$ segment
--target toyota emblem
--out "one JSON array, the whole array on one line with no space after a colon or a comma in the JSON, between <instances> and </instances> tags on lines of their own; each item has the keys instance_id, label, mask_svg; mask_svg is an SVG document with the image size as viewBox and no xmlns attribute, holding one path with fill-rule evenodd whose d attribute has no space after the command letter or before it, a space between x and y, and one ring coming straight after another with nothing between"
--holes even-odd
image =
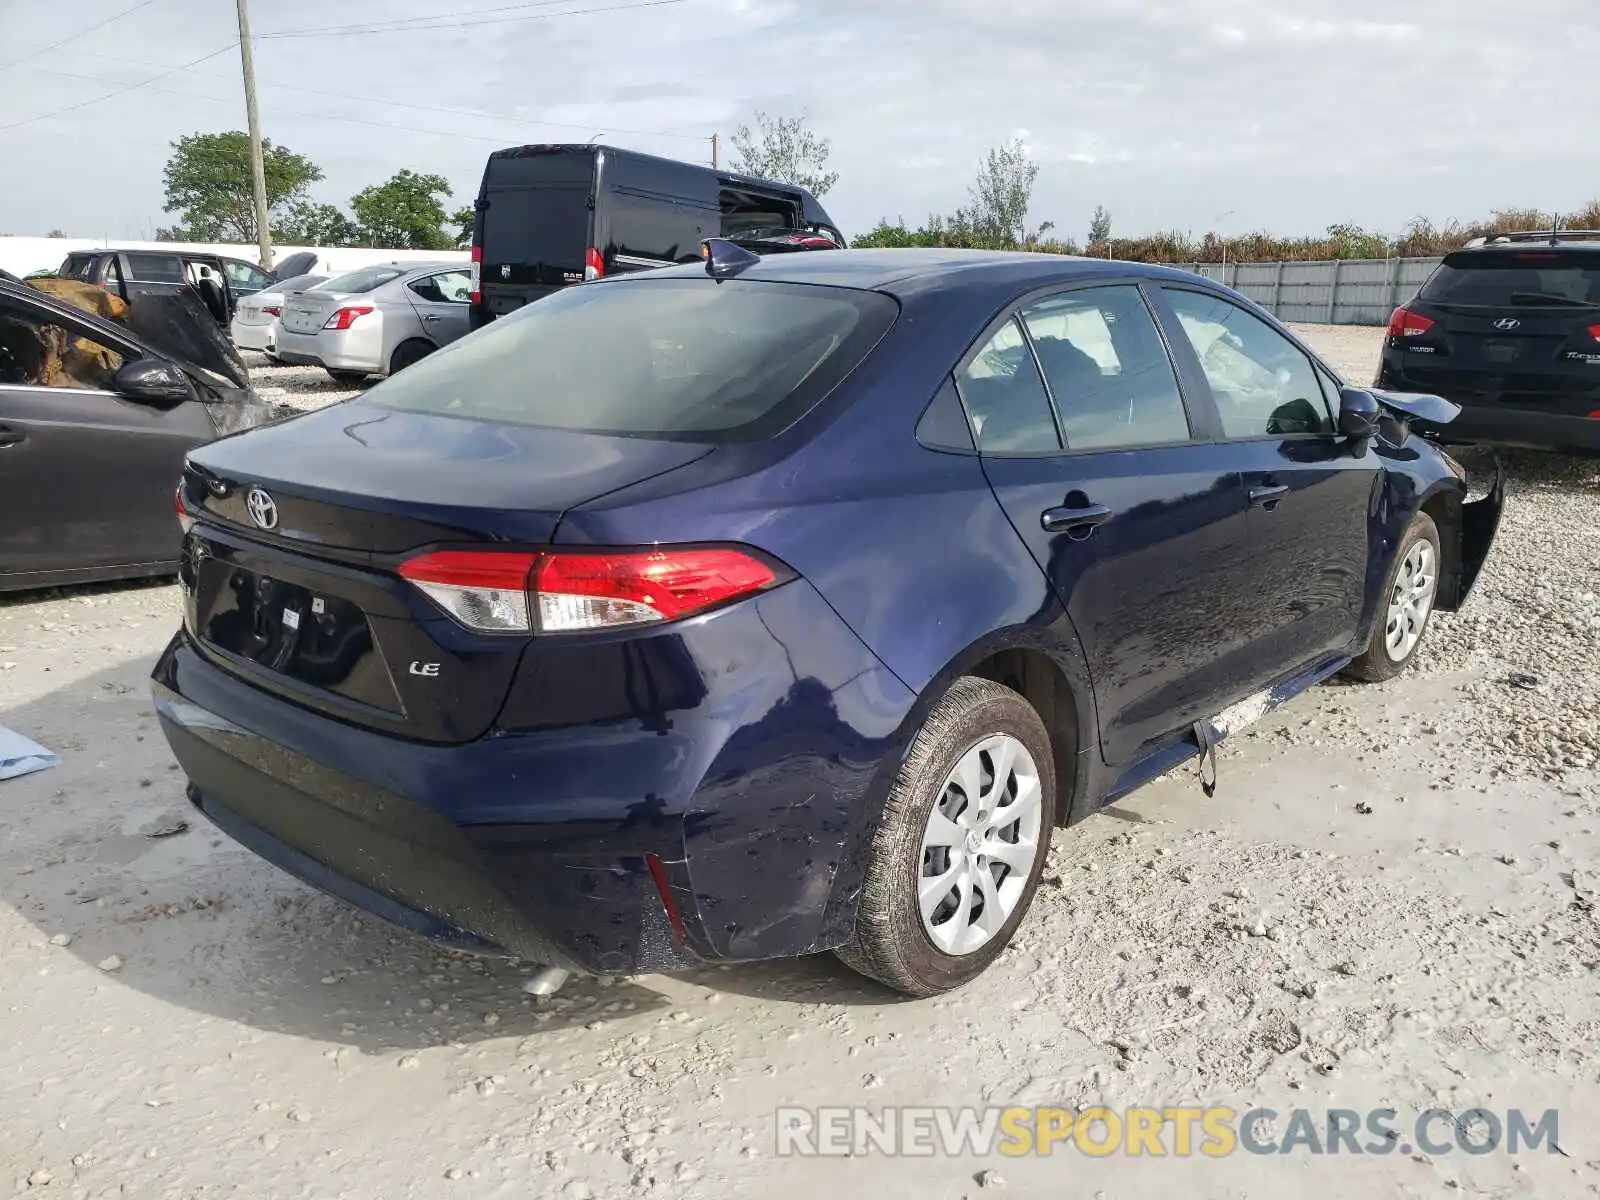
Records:
<instances>
[{"instance_id":1,"label":"toyota emblem","mask_svg":"<svg viewBox=\"0 0 1600 1200\"><path fill-rule=\"evenodd\" d=\"M1494 326L1497 330L1508 331L1519 328L1521 323L1520 319L1515 318L1505 317L1495 321Z\"/></svg>"},{"instance_id":2,"label":"toyota emblem","mask_svg":"<svg viewBox=\"0 0 1600 1200\"><path fill-rule=\"evenodd\" d=\"M262 530L272 530L277 526L279 518L276 502L269 494L259 487L250 487L245 498L246 508L253 523Z\"/></svg>"}]
</instances>

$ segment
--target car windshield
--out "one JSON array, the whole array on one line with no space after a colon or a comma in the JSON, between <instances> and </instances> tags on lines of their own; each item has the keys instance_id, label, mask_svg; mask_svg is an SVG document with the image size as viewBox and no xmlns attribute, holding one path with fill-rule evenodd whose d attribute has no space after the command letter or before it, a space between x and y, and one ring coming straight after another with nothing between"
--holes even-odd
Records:
<instances>
[{"instance_id":1,"label":"car windshield","mask_svg":"<svg viewBox=\"0 0 1600 1200\"><path fill-rule=\"evenodd\" d=\"M409 268L398 266L376 266L361 269L338 276L328 281L320 290L348 294L356 294L369 292L405 274Z\"/></svg>"},{"instance_id":2,"label":"car windshield","mask_svg":"<svg viewBox=\"0 0 1600 1200\"><path fill-rule=\"evenodd\" d=\"M359 402L399 410L604 434L711 442L757 440L785 429L848 374L892 324L899 306L883 294L841 288L734 280L719 283L703 277L593 284L566 289L495 322L375 387Z\"/></svg>"},{"instance_id":3,"label":"car windshield","mask_svg":"<svg viewBox=\"0 0 1600 1200\"><path fill-rule=\"evenodd\" d=\"M1496 251L1449 255L1419 292L1419 299L1436 303L1489 307L1581 307L1600 306L1600 254L1552 250L1507 253Z\"/></svg>"}]
</instances>

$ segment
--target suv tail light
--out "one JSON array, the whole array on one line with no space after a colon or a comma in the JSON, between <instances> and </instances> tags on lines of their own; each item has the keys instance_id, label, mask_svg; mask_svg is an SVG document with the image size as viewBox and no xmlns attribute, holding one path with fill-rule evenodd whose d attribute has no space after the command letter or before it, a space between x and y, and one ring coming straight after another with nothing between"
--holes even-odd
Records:
<instances>
[{"instance_id":1,"label":"suv tail light","mask_svg":"<svg viewBox=\"0 0 1600 1200\"><path fill-rule=\"evenodd\" d=\"M659 548L641 550L516 552L461 550L432 551L400 564L399 574L419 588L461 625L481 632L554 633L625 628L678 620L777 585L785 579L770 564L748 552L733 547Z\"/></svg>"},{"instance_id":2,"label":"suv tail light","mask_svg":"<svg viewBox=\"0 0 1600 1200\"><path fill-rule=\"evenodd\" d=\"M603 256L597 248L592 246L587 249L585 257L585 281L594 281L604 277L605 269Z\"/></svg>"},{"instance_id":3,"label":"suv tail light","mask_svg":"<svg viewBox=\"0 0 1600 1200\"><path fill-rule=\"evenodd\" d=\"M351 327L356 320L375 311L374 305L341 307L330 316L322 328L326 330L345 330Z\"/></svg>"},{"instance_id":4,"label":"suv tail light","mask_svg":"<svg viewBox=\"0 0 1600 1200\"><path fill-rule=\"evenodd\" d=\"M1430 318L1402 306L1395 309L1389 323L1387 333L1388 337L1411 337L1426 333L1433 328L1435 322Z\"/></svg>"},{"instance_id":5,"label":"suv tail light","mask_svg":"<svg viewBox=\"0 0 1600 1200\"><path fill-rule=\"evenodd\" d=\"M477 304L482 303L481 290L481 270L483 254L483 247L479 244L473 244L471 248L470 283L470 303Z\"/></svg>"},{"instance_id":6,"label":"suv tail light","mask_svg":"<svg viewBox=\"0 0 1600 1200\"><path fill-rule=\"evenodd\" d=\"M1588 332L1591 337L1600 342L1600 324L1593 324L1588 327Z\"/></svg>"}]
</instances>

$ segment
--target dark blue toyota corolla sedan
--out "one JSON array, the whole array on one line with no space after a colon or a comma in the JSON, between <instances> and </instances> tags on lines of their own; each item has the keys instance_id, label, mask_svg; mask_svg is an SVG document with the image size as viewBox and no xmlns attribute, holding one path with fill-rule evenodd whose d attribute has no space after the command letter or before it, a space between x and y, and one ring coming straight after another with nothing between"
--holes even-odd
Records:
<instances>
[{"instance_id":1,"label":"dark blue toyota corolla sedan","mask_svg":"<svg viewBox=\"0 0 1600 1200\"><path fill-rule=\"evenodd\" d=\"M1502 490L1469 503L1462 467L1406 429L1411 416L1449 420L1445 401L1351 389L1282 327L1232 292L1182 272L1115 262L960 252L843 252L764 259L715 241L706 262L566 290L491 325L346 403L193 451L182 482L184 624L155 669L155 703L196 805L232 836L303 879L413 930L567 971L637 972L835 950L852 966L907 994L930 995L972 979L1000 952L1027 912L1052 835L1334 672L1385 680L1413 658L1432 611L1461 605L1495 536Z\"/></svg>"}]
</instances>

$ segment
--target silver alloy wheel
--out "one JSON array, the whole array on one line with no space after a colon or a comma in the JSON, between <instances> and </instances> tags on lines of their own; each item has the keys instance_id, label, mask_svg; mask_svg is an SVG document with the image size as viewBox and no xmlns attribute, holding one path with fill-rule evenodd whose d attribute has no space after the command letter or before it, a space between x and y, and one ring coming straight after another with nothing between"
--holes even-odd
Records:
<instances>
[{"instance_id":1,"label":"silver alloy wheel","mask_svg":"<svg viewBox=\"0 0 1600 1200\"><path fill-rule=\"evenodd\" d=\"M985 737L968 749L952 770L930 814L923 838L918 901L924 929L937 948L950 956L966 955L983 946L1002 929L1018 905L1044 841L1041 835L1041 786L1036 765L1024 743L1006 733Z\"/></svg>"},{"instance_id":2,"label":"silver alloy wheel","mask_svg":"<svg viewBox=\"0 0 1600 1200\"><path fill-rule=\"evenodd\" d=\"M1420 537L1407 551L1394 585L1386 617L1384 640L1387 656L1394 662L1403 662L1416 646L1434 602L1438 579L1436 552L1431 542Z\"/></svg>"}]
</instances>

